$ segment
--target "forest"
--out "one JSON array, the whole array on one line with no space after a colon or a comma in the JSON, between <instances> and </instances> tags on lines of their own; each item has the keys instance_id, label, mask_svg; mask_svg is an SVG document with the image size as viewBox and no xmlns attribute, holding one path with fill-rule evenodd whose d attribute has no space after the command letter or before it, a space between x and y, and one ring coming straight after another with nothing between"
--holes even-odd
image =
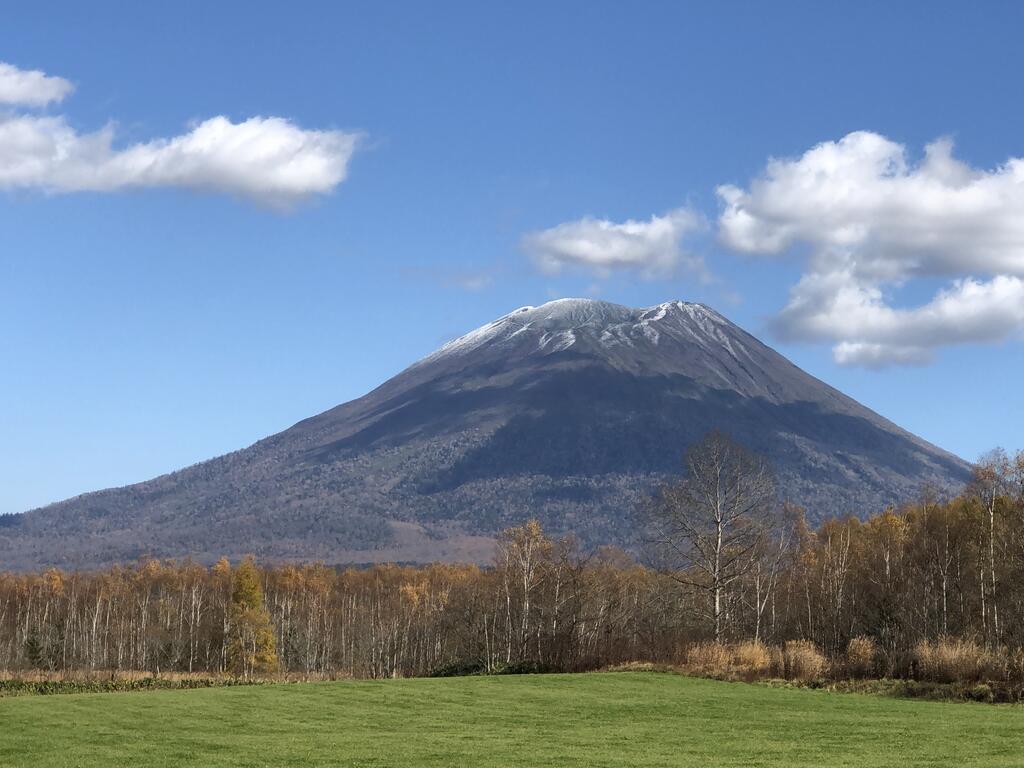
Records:
<instances>
[{"instance_id":1,"label":"forest","mask_svg":"<svg viewBox=\"0 0 1024 768\"><path fill-rule=\"evenodd\" d=\"M801 510L771 501L771 478L758 458L720 436L712 436L687 454L687 473L646 505L648 525L639 557L611 547L585 553L571 538L551 538L535 520L503 532L492 566L436 564L419 567L336 568L320 564L272 565L222 560L210 568L193 562L147 560L102 572L0 573L0 671L181 672L250 675L280 673L377 678L519 671L581 671L635 662L728 664L740 649L762 649L766 674L775 653L782 673L790 651L803 648L820 655L822 669L874 677L1024 680L1024 453L991 452L977 465L973 482L957 498L941 499L925 491L917 501L866 518L834 519L813 530L805 523Z\"/></svg>"}]
</instances>

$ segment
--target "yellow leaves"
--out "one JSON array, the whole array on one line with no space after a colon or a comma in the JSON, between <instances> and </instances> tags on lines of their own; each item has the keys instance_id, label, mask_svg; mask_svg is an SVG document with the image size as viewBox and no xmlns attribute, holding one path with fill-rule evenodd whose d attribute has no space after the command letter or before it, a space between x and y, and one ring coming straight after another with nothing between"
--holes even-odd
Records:
<instances>
[{"instance_id":1,"label":"yellow leaves","mask_svg":"<svg viewBox=\"0 0 1024 768\"><path fill-rule=\"evenodd\" d=\"M58 569L54 568L46 571L42 576L42 580L46 590L52 594L57 595L63 594L65 585L65 579L64 574Z\"/></svg>"},{"instance_id":2,"label":"yellow leaves","mask_svg":"<svg viewBox=\"0 0 1024 768\"><path fill-rule=\"evenodd\" d=\"M142 563L137 572L138 578L152 581L159 577L162 569L159 561L155 559L148 559Z\"/></svg>"},{"instance_id":3,"label":"yellow leaves","mask_svg":"<svg viewBox=\"0 0 1024 768\"><path fill-rule=\"evenodd\" d=\"M427 588L426 584L405 584L400 587L399 592L403 599L415 609L425 602L427 597Z\"/></svg>"},{"instance_id":4,"label":"yellow leaves","mask_svg":"<svg viewBox=\"0 0 1024 768\"><path fill-rule=\"evenodd\" d=\"M222 556L212 568L213 572L218 575L226 574L230 573L231 567L230 562L227 557Z\"/></svg>"},{"instance_id":5,"label":"yellow leaves","mask_svg":"<svg viewBox=\"0 0 1024 768\"><path fill-rule=\"evenodd\" d=\"M276 671L278 664L273 626L265 604L259 573L253 558L249 556L244 559L233 572L233 587L229 618L231 642L229 648L229 663L234 671L247 677L255 673L263 673Z\"/></svg>"},{"instance_id":6,"label":"yellow leaves","mask_svg":"<svg viewBox=\"0 0 1024 768\"><path fill-rule=\"evenodd\" d=\"M892 541L901 541L906 535L909 527L906 516L896 513L891 507L881 514L873 517L865 524L868 534L872 536L887 538Z\"/></svg>"},{"instance_id":7,"label":"yellow leaves","mask_svg":"<svg viewBox=\"0 0 1024 768\"><path fill-rule=\"evenodd\" d=\"M233 580L232 604L251 609L257 609L263 607L263 593L259 573L252 558L247 556L234 571Z\"/></svg>"},{"instance_id":8,"label":"yellow leaves","mask_svg":"<svg viewBox=\"0 0 1024 768\"><path fill-rule=\"evenodd\" d=\"M499 542L499 556L506 560L510 558L521 563L535 562L548 556L554 550L554 542L544 534L542 527L538 520L532 518L524 526L508 528L501 534Z\"/></svg>"},{"instance_id":9,"label":"yellow leaves","mask_svg":"<svg viewBox=\"0 0 1024 768\"><path fill-rule=\"evenodd\" d=\"M436 611L442 610L447 604L451 593L451 584L446 582L443 578L439 580L439 584L434 584L432 579L438 575L432 566L425 574L414 581L402 584L398 590L401 600L413 610Z\"/></svg>"}]
</instances>

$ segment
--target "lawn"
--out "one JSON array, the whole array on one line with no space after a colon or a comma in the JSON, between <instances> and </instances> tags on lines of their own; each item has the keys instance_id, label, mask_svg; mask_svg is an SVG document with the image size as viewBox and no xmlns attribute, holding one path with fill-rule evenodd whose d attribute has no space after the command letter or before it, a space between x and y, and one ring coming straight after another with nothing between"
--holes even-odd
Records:
<instances>
[{"instance_id":1,"label":"lawn","mask_svg":"<svg viewBox=\"0 0 1024 768\"><path fill-rule=\"evenodd\" d=\"M599 674L453 678L299 684L172 691L0 698L0 767L101 766L784 766L1020 766L1024 761L1024 707L940 703L717 682L656 673Z\"/></svg>"}]
</instances>

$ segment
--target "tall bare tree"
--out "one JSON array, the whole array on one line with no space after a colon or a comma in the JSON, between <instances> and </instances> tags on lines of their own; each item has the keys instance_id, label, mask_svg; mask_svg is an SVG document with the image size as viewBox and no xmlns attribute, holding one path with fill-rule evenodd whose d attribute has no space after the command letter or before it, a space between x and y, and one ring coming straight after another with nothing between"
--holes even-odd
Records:
<instances>
[{"instance_id":1,"label":"tall bare tree","mask_svg":"<svg viewBox=\"0 0 1024 768\"><path fill-rule=\"evenodd\" d=\"M970 490L982 505L987 519L987 529L985 533L985 547L988 553L988 575L981 577L982 620L986 633L994 644L1000 641L1000 623L997 596L996 543L996 518L1000 503L1010 492L1008 479L1011 473L1011 462L1004 449L998 448L984 454L975 467Z\"/></svg>"},{"instance_id":2,"label":"tall bare tree","mask_svg":"<svg viewBox=\"0 0 1024 768\"><path fill-rule=\"evenodd\" d=\"M660 488L647 509L652 539L661 562L678 582L707 593L711 605L710 616L716 641L723 638L727 594L730 587L754 567L756 556L775 525L775 483L766 461L718 431L710 433L685 453L683 478Z\"/></svg>"}]
</instances>

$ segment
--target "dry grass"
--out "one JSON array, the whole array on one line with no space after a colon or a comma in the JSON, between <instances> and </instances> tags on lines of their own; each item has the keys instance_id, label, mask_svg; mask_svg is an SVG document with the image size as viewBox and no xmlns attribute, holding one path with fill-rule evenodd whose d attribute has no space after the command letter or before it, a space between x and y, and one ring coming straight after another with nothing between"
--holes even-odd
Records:
<instances>
[{"instance_id":1,"label":"dry grass","mask_svg":"<svg viewBox=\"0 0 1024 768\"><path fill-rule=\"evenodd\" d=\"M607 666L598 671L607 672L647 672L666 673L678 671L678 668L668 664L643 661L629 661Z\"/></svg>"},{"instance_id":2,"label":"dry grass","mask_svg":"<svg viewBox=\"0 0 1024 768\"><path fill-rule=\"evenodd\" d=\"M705 674L724 674L731 668L731 653L725 645L715 642L705 642L692 645L686 653L686 665Z\"/></svg>"},{"instance_id":3,"label":"dry grass","mask_svg":"<svg viewBox=\"0 0 1024 768\"><path fill-rule=\"evenodd\" d=\"M1020 682L1024 682L1024 648L1019 648L1011 652L1006 652L1007 660L1006 664L1007 670L1007 676L1009 680Z\"/></svg>"},{"instance_id":4,"label":"dry grass","mask_svg":"<svg viewBox=\"0 0 1024 768\"><path fill-rule=\"evenodd\" d=\"M870 678L876 675L879 654L879 647L875 640L869 637L859 636L851 639L847 648L845 661L847 674L854 678Z\"/></svg>"},{"instance_id":5,"label":"dry grass","mask_svg":"<svg viewBox=\"0 0 1024 768\"><path fill-rule=\"evenodd\" d=\"M786 641L782 652L785 677L790 680L805 681L815 680L822 677L828 669L828 663L826 658L812 641L805 640Z\"/></svg>"},{"instance_id":6,"label":"dry grass","mask_svg":"<svg viewBox=\"0 0 1024 768\"><path fill-rule=\"evenodd\" d=\"M944 638L934 643L923 641L915 646L914 653L918 674L921 679L944 683L961 682L976 682L1004 677L1005 665L999 655L988 650L972 640Z\"/></svg>"},{"instance_id":7,"label":"dry grass","mask_svg":"<svg viewBox=\"0 0 1024 768\"><path fill-rule=\"evenodd\" d=\"M732 663L735 668L743 673L759 677L769 674L772 670L772 655L769 648L759 641L748 641L731 646Z\"/></svg>"},{"instance_id":8,"label":"dry grass","mask_svg":"<svg viewBox=\"0 0 1024 768\"><path fill-rule=\"evenodd\" d=\"M690 647L685 656L685 669L690 672L721 679L741 679L750 681L781 675L783 671L782 654L780 650L756 641L746 641L729 645L712 642L699 643Z\"/></svg>"}]
</instances>

